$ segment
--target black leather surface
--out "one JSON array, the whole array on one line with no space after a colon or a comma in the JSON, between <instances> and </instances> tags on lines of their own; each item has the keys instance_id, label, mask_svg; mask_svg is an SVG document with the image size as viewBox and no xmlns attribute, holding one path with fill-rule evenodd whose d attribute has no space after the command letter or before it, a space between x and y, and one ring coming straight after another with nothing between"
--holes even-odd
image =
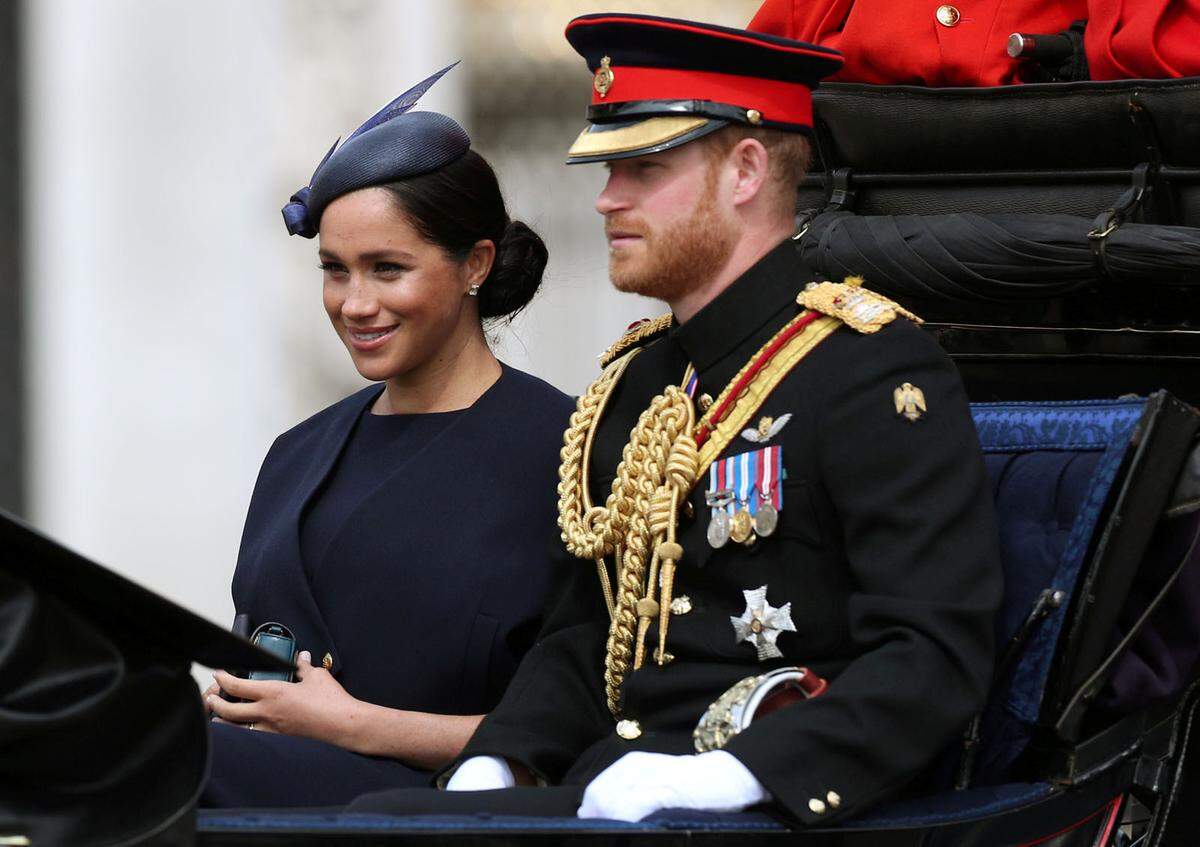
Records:
<instances>
[{"instance_id":1,"label":"black leather surface","mask_svg":"<svg viewBox=\"0 0 1200 847\"><path fill-rule=\"evenodd\" d=\"M1200 167L1200 77L1175 80L1130 80L1111 82L1054 83L990 88L932 88L831 83L823 85L814 93L814 107L832 143L824 152L827 166L851 165L862 171L944 172L958 170L988 171L1029 169L1068 170L1130 166L1144 160L1144 140L1129 116L1129 101L1134 97L1149 113L1162 144L1162 161L1171 165Z\"/></svg>"},{"instance_id":2,"label":"black leather surface","mask_svg":"<svg viewBox=\"0 0 1200 847\"><path fill-rule=\"evenodd\" d=\"M0 835L24 835L35 845L108 845L140 843L163 832L178 832L177 823L191 812L205 775L208 751L206 722L196 684L189 673L193 658L215 667L288 668L288 664L138 585L65 548L5 513L0 514Z\"/></svg>"},{"instance_id":3,"label":"black leather surface","mask_svg":"<svg viewBox=\"0 0 1200 847\"><path fill-rule=\"evenodd\" d=\"M848 167L856 212L873 215L1016 212L1094 216L1111 206L1129 185L1132 168L1142 162L1155 162L1160 171L1135 221L1200 226L1200 78L1183 79L1043 84L989 88L932 88L827 83L815 93L817 151L813 168L802 192L799 208L821 208L831 193L829 173Z\"/></svg>"}]
</instances>

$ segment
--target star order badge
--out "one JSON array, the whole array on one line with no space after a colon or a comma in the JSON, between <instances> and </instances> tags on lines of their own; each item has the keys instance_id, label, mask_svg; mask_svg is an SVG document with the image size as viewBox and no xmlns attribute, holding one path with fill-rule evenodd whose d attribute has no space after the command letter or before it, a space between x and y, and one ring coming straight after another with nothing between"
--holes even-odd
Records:
<instances>
[{"instance_id":1,"label":"star order badge","mask_svg":"<svg viewBox=\"0 0 1200 847\"><path fill-rule=\"evenodd\" d=\"M736 643L749 642L755 646L759 661L784 656L775 644L781 632L795 632L796 628L790 614L790 601L779 608L772 607L765 598L769 587L765 585L760 588L743 592L748 607L740 618L731 616L730 620L735 632Z\"/></svg>"},{"instance_id":2,"label":"star order badge","mask_svg":"<svg viewBox=\"0 0 1200 847\"><path fill-rule=\"evenodd\" d=\"M894 390L893 397L896 413L910 422L917 422L927 410L925 397L921 389L910 383L906 382Z\"/></svg>"}]
</instances>

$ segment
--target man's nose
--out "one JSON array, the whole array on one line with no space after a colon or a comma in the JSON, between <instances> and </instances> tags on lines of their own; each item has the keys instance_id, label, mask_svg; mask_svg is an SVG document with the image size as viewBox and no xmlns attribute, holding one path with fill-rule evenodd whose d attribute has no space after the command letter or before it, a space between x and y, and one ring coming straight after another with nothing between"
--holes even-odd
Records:
<instances>
[{"instance_id":1,"label":"man's nose","mask_svg":"<svg viewBox=\"0 0 1200 847\"><path fill-rule=\"evenodd\" d=\"M610 173L604 188L598 196L595 205L596 211L602 215L607 215L630 208L629 202L621 187L621 181L616 173Z\"/></svg>"}]
</instances>

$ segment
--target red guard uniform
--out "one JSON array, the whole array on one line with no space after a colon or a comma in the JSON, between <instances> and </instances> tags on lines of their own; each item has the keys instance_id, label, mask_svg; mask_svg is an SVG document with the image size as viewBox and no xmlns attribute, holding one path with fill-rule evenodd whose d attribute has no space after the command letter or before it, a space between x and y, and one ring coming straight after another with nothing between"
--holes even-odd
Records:
<instances>
[{"instance_id":1,"label":"red guard uniform","mask_svg":"<svg viewBox=\"0 0 1200 847\"><path fill-rule=\"evenodd\" d=\"M824 0L802 4L792 0L767 0L750 23L749 30L796 39L839 50L846 56L843 70L829 78L836 81L934 86L995 86L1032 81L1030 64L1010 58L1005 49L1011 33L1052 34L1066 29L1075 20L1087 20L1085 46L1091 79L1100 80L1132 78L1174 78L1200 75L1200 0L951 0Z\"/></svg>"},{"instance_id":2,"label":"red guard uniform","mask_svg":"<svg viewBox=\"0 0 1200 847\"><path fill-rule=\"evenodd\" d=\"M1005 50L1011 33L1055 33L1088 16L1086 0L951 0L825 0L813 3L798 3L793 0L766 0L747 28L840 50L845 57L843 70L829 78L834 81L933 86L996 86L1023 82L1031 79L1028 64L1012 59Z\"/></svg>"},{"instance_id":3,"label":"red guard uniform","mask_svg":"<svg viewBox=\"0 0 1200 847\"><path fill-rule=\"evenodd\" d=\"M1091 79L1154 78L1170 78L1200 75L1200 0L1089 0L1089 23L1085 31L1085 45Z\"/></svg>"}]
</instances>

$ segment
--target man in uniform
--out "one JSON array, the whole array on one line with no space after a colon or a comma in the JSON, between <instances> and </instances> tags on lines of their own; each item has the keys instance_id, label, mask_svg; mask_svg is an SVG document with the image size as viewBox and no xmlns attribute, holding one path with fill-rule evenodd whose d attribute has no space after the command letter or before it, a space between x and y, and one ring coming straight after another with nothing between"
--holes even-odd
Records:
<instances>
[{"instance_id":1,"label":"man in uniform","mask_svg":"<svg viewBox=\"0 0 1200 847\"><path fill-rule=\"evenodd\" d=\"M591 123L568 153L571 163L605 162L610 176L595 206L603 214L615 287L667 301L672 314L635 326L603 356L604 373L582 397L564 441L559 522L572 556L558 601L500 705L480 725L436 803L401 792L362 797L353 810L398 811L471 809L636 820L665 807L731 811L770 802L796 823L822 824L857 813L906 787L952 744L984 701L993 664L992 619L1002 593L994 514L968 404L953 364L904 310L856 283L820 281L799 264L792 240L796 188L809 158L812 86L841 65L838 52L762 33L638 15L598 14L574 19L566 35L592 71Z\"/></svg>"}]
</instances>

